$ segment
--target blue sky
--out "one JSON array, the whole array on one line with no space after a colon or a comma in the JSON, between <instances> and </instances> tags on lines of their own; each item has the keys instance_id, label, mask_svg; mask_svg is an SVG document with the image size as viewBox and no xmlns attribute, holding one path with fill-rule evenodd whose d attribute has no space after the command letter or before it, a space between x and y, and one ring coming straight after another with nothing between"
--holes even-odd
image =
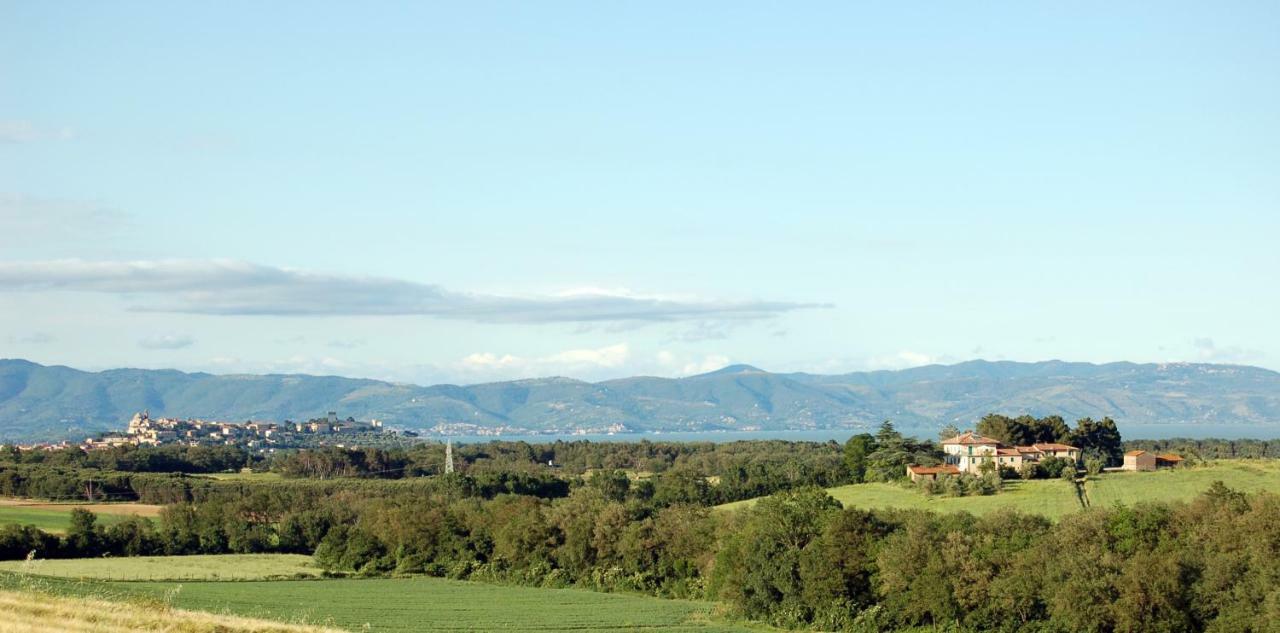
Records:
<instances>
[{"instance_id":1,"label":"blue sky","mask_svg":"<svg viewBox=\"0 0 1280 633\"><path fill-rule=\"evenodd\" d=\"M84 3L0 3L0 355L91 368L135 366L217 371L307 371L425 382L467 382L551 374L597 379L631 374L684 375L739 361L778 371L836 372L972 359L1231 362L1280 367L1280 20L1276 3L743 3L332 3Z\"/></svg>"}]
</instances>

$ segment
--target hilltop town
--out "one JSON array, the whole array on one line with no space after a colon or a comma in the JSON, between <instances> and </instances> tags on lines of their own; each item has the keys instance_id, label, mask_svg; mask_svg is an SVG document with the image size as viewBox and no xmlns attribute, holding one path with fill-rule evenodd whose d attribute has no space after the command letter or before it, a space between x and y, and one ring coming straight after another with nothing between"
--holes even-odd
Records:
<instances>
[{"instance_id":1,"label":"hilltop town","mask_svg":"<svg viewBox=\"0 0 1280 633\"><path fill-rule=\"evenodd\" d=\"M325 417L296 422L287 420L283 422L250 421L241 423L170 417L152 417L147 410L132 416L123 432L110 432L87 438L78 444L66 441L57 444L45 443L18 446L23 450L55 450L77 445L86 451L126 446L156 446L173 445L196 446L236 446L254 450L326 446L385 445L390 439L417 437L414 432L385 429L381 420L358 421L351 417L340 419L332 410Z\"/></svg>"}]
</instances>

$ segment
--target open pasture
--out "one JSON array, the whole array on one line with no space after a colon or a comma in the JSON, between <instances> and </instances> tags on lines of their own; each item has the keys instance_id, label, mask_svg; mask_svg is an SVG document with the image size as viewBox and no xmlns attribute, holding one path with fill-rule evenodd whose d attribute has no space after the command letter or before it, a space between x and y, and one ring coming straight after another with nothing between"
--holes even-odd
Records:
<instances>
[{"instance_id":1,"label":"open pasture","mask_svg":"<svg viewBox=\"0 0 1280 633\"><path fill-rule=\"evenodd\" d=\"M1123 472L1107 473L1088 484L1087 491L1091 505L1106 507L1119 503L1130 505L1145 501L1172 501L1189 499L1203 492L1215 481L1221 481L1229 487L1246 492L1270 491L1280 494L1280 460L1270 459L1251 460L1223 460L1211 462L1207 465L1150 472Z\"/></svg>"},{"instance_id":2,"label":"open pasture","mask_svg":"<svg viewBox=\"0 0 1280 633\"><path fill-rule=\"evenodd\" d=\"M313 565L311 557L297 554L226 554L218 555L162 556L35 560L31 561L0 561L0 570L63 578L102 580L179 580L184 581L207 580L262 580L274 578L294 578L298 576L320 576L321 570Z\"/></svg>"},{"instance_id":3,"label":"open pasture","mask_svg":"<svg viewBox=\"0 0 1280 633\"><path fill-rule=\"evenodd\" d=\"M1206 465L1150 472L1111 472L1090 478L1085 487L1091 507L1107 507L1119 503L1131 505L1143 501L1174 501L1191 499L1219 480L1230 487L1250 492L1264 490L1280 492L1280 460L1220 460ZM869 509L901 508L952 512L965 511L980 515L1004 508L1055 518L1083 509L1070 483L1054 480L1007 481L1005 490L997 495L950 498L938 496L928 497L912 488L886 483L855 484L831 488L827 491L845 506ZM717 509L733 509L754 504L753 499L722 505Z\"/></svg>"},{"instance_id":4,"label":"open pasture","mask_svg":"<svg viewBox=\"0 0 1280 633\"><path fill-rule=\"evenodd\" d=\"M307 622L357 631L394 632L423 631L521 631L593 633L655 629L671 633L727 633L772 630L764 627L725 622L714 615L715 604L596 592L576 589L541 589L419 577L415 578L253 582L184 582L173 598L174 607L288 622ZM162 596L175 589L174 583L102 583L118 591Z\"/></svg>"},{"instance_id":5,"label":"open pasture","mask_svg":"<svg viewBox=\"0 0 1280 633\"><path fill-rule=\"evenodd\" d=\"M154 517L160 513L163 506L134 503L89 503L81 504L7 498L0 498L0 525L8 524L31 525L51 533L62 533L70 526L70 512L75 508L79 507L95 512L99 525L110 525L121 521L130 516Z\"/></svg>"}]
</instances>

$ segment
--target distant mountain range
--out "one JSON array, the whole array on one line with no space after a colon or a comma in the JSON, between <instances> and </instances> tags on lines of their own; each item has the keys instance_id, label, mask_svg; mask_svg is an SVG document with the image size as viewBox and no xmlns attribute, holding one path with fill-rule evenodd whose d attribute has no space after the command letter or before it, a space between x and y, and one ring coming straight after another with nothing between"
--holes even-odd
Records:
<instances>
[{"instance_id":1,"label":"distant mountain range","mask_svg":"<svg viewBox=\"0 0 1280 633\"><path fill-rule=\"evenodd\" d=\"M1069 418L1110 416L1124 422L1274 423L1280 420L1280 373L1250 366L1203 364L1166 364L976 361L892 371L859 372L839 375L775 374L742 364L682 379L636 377L593 383L564 378L544 378L464 386L446 385L422 386L329 376L293 375L217 375L166 370L117 369L93 373L21 360L0 360L0 440L71 439L122 427L133 412L231 421L305 419L333 411L360 419L380 418L390 427L457 434L604 431L623 432L853 428L888 419L910 424L944 423L969 424L988 412L1056 414Z\"/></svg>"}]
</instances>

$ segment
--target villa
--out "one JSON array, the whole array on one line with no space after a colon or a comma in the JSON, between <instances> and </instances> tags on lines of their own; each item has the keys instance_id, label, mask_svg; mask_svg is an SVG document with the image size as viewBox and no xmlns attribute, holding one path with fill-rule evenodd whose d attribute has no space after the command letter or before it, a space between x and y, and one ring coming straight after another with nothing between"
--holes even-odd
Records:
<instances>
[{"instance_id":1,"label":"villa","mask_svg":"<svg viewBox=\"0 0 1280 633\"><path fill-rule=\"evenodd\" d=\"M957 468L961 472L980 474L982 465L989 462L998 467L1007 467L1017 470L1025 463L1036 462L1049 457L1055 457L1078 462L1081 455L1080 448L1058 443L1037 443L1026 446L1006 446L996 439L980 436L970 430L942 442L946 463Z\"/></svg>"}]
</instances>

